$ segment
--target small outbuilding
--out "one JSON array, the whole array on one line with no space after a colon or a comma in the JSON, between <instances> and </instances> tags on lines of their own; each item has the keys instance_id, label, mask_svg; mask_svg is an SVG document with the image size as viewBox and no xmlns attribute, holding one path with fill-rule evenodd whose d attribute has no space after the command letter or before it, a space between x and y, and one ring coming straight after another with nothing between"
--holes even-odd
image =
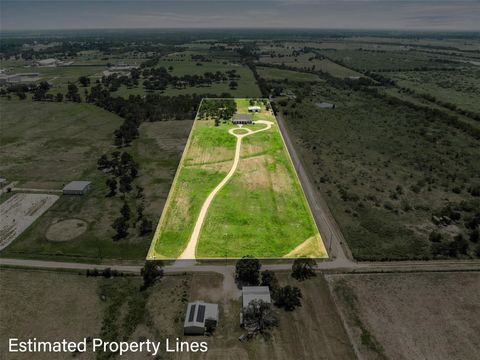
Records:
<instances>
[{"instance_id":1,"label":"small outbuilding","mask_svg":"<svg viewBox=\"0 0 480 360\"><path fill-rule=\"evenodd\" d=\"M324 109L335 109L335 104L330 103L326 102L321 102L316 104L319 108Z\"/></svg>"},{"instance_id":2,"label":"small outbuilding","mask_svg":"<svg viewBox=\"0 0 480 360\"><path fill-rule=\"evenodd\" d=\"M270 290L268 286L243 286L242 289L242 305L244 309L248 307L249 303L253 300L261 300L266 303L271 303L271 299Z\"/></svg>"},{"instance_id":3,"label":"small outbuilding","mask_svg":"<svg viewBox=\"0 0 480 360\"><path fill-rule=\"evenodd\" d=\"M6 178L1 178L0 176L0 188L2 188L8 184L8 182Z\"/></svg>"},{"instance_id":4,"label":"small outbuilding","mask_svg":"<svg viewBox=\"0 0 480 360\"><path fill-rule=\"evenodd\" d=\"M73 181L69 183L63 188L63 194L66 195L83 195L87 193L90 189L91 182L89 181Z\"/></svg>"},{"instance_id":5,"label":"small outbuilding","mask_svg":"<svg viewBox=\"0 0 480 360\"><path fill-rule=\"evenodd\" d=\"M233 115L232 122L234 124L252 124L253 122L252 115L250 114L242 114L236 113Z\"/></svg>"},{"instance_id":6,"label":"small outbuilding","mask_svg":"<svg viewBox=\"0 0 480 360\"><path fill-rule=\"evenodd\" d=\"M249 106L248 108L248 112L259 112L261 111L261 107L259 106Z\"/></svg>"},{"instance_id":7,"label":"small outbuilding","mask_svg":"<svg viewBox=\"0 0 480 360\"><path fill-rule=\"evenodd\" d=\"M202 301L196 301L188 304L188 305L184 323L184 335L204 335L206 330L206 323L210 322L216 327L218 320L218 305L216 304L206 303Z\"/></svg>"}]
</instances>

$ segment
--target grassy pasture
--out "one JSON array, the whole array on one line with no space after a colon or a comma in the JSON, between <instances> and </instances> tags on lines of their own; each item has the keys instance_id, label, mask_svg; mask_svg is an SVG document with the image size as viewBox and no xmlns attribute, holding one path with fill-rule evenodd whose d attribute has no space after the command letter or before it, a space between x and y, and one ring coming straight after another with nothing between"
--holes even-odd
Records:
<instances>
[{"instance_id":1,"label":"grassy pasture","mask_svg":"<svg viewBox=\"0 0 480 360\"><path fill-rule=\"evenodd\" d=\"M343 78L351 76L358 76L358 73L350 69L335 63L327 59L315 59L313 53L309 53L296 56L289 54L282 57L276 57L264 56L260 58L260 63L267 63L277 65L284 65L300 69L312 69L313 66L315 71L319 71L326 72L333 76Z\"/></svg>"},{"instance_id":2,"label":"grassy pasture","mask_svg":"<svg viewBox=\"0 0 480 360\"><path fill-rule=\"evenodd\" d=\"M289 253L307 240L318 236L318 231L312 217L302 190L281 138L274 116L264 109L261 114L254 114L257 118L274 122L272 129L244 138L239 166L236 173L215 198L207 214L197 249L197 257L203 258L238 257L249 254L259 257L281 257ZM213 120L196 120L193 128L166 205L151 246L149 257L174 258L179 256L188 242L203 202L216 185L225 177L232 165L236 140L228 131L233 125L229 122L225 122L216 127ZM314 256L326 256L322 242L307 255ZM248 100L238 100L238 111L245 112L248 105ZM264 128L261 124L247 126L253 130Z\"/></svg>"},{"instance_id":3,"label":"grassy pasture","mask_svg":"<svg viewBox=\"0 0 480 360\"><path fill-rule=\"evenodd\" d=\"M164 57L160 60L157 66L166 68L173 67L170 73L177 76L190 75L202 75L206 72L214 72L218 71L225 72L231 70L236 70L237 74L240 75L240 79L234 80L239 84L236 89L229 89L229 80L219 83L215 83L209 86L197 86L180 89L169 87L163 92L164 95L173 96L184 94L217 94L228 93L235 97L242 97L249 96L256 97L260 96L260 92L251 71L248 67L234 63L214 59L211 61L197 61L191 58L192 55L202 54L198 52L184 51L186 52L174 53ZM128 89L123 85L118 91L112 94L123 96L136 95L144 95L145 91L140 83L139 88ZM206 51L205 56L211 58Z\"/></svg>"},{"instance_id":4,"label":"grassy pasture","mask_svg":"<svg viewBox=\"0 0 480 360\"><path fill-rule=\"evenodd\" d=\"M104 259L144 259L151 239L146 236L141 238L133 228L126 239L115 243L112 239L114 232L111 226L122 203L121 197L105 197L108 192L105 182L108 176L96 169L96 160L105 152L114 151L112 133L123 122L120 118L92 105L67 103L46 103L13 101L2 101L2 132L0 136L2 147L0 154L0 170L3 176L12 181L19 181L17 186L34 188L61 189L64 183L77 179L92 180L92 190L86 196L63 196L39 219L0 254L6 257L16 257L68 259L79 261L100 262ZM190 121L172 121L168 122L144 123L140 128L140 137L129 150L139 164L140 173L137 181L145 190L145 214L155 219L161 213L177 164L191 125ZM71 241L55 242L47 240L46 233L53 223L73 218L85 221L88 230Z\"/></svg>"},{"instance_id":5,"label":"grassy pasture","mask_svg":"<svg viewBox=\"0 0 480 360\"><path fill-rule=\"evenodd\" d=\"M389 77L395 80L399 86L410 88L421 94L427 94L433 96L439 100L445 102L452 103L463 109L480 113L480 103L478 99L480 92L480 67L471 66L457 69L456 71L441 72L435 71L423 72L419 71L415 72L398 72L390 73Z\"/></svg>"},{"instance_id":6,"label":"grassy pasture","mask_svg":"<svg viewBox=\"0 0 480 360\"><path fill-rule=\"evenodd\" d=\"M319 51L321 54L333 60L341 63L348 67L360 70L381 71L411 70L415 68L422 67L437 68L458 66L458 64L452 63L447 63L436 61L439 59L450 59L446 56L434 55L427 53L416 51L367 51L355 49L348 49L336 50L327 49Z\"/></svg>"},{"instance_id":7,"label":"grassy pasture","mask_svg":"<svg viewBox=\"0 0 480 360\"><path fill-rule=\"evenodd\" d=\"M293 71L274 68L264 67L259 67L256 68L259 75L263 78L270 80L282 80L287 79L291 81L314 82L319 80L318 76L314 74L305 73Z\"/></svg>"}]
</instances>

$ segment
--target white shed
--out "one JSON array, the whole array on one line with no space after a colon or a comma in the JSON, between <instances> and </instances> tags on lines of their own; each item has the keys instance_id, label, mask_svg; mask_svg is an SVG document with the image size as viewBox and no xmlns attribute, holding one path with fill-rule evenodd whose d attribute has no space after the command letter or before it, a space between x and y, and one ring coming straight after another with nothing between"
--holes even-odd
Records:
<instances>
[{"instance_id":1,"label":"white shed","mask_svg":"<svg viewBox=\"0 0 480 360\"><path fill-rule=\"evenodd\" d=\"M63 188L63 194L66 195L83 195L87 193L90 189L90 186L91 182L89 181L73 181L69 183Z\"/></svg>"}]
</instances>

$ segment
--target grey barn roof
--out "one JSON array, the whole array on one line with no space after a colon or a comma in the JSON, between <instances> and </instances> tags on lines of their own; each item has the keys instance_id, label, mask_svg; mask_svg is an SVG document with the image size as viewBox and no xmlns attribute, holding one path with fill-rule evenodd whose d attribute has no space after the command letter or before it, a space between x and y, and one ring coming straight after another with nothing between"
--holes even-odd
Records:
<instances>
[{"instance_id":1,"label":"grey barn roof","mask_svg":"<svg viewBox=\"0 0 480 360\"><path fill-rule=\"evenodd\" d=\"M237 113L233 115L232 121L252 121L252 115L250 114L243 114Z\"/></svg>"},{"instance_id":2,"label":"grey barn roof","mask_svg":"<svg viewBox=\"0 0 480 360\"><path fill-rule=\"evenodd\" d=\"M270 291L268 286L244 286L242 289L242 295L243 307L246 308L251 301L254 300L261 300L267 303L271 303L271 300Z\"/></svg>"},{"instance_id":3,"label":"grey barn roof","mask_svg":"<svg viewBox=\"0 0 480 360\"><path fill-rule=\"evenodd\" d=\"M73 181L69 183L63 188L63 191L82 191L86 189L91 183L90 181Z\"/></svg>"},{"instance_id":4,"label":"grey barn roof","mask_svg":"<svg viewBox=\"0 0 480 360\"><path fill-rule=\"evenodd\" d=\"M335 107L335 105L331 103L325 102L322 102L315 104L320 108L330 109Z\"/></svg>"}]
</instances>

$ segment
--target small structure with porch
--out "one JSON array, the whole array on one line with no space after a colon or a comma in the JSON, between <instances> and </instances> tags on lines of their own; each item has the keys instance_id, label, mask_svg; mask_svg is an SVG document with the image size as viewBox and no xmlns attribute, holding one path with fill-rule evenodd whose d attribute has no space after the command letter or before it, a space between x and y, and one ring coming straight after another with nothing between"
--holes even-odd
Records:
<instances>
[{"instance_id":1,"label":"small structure with porch","mask_svg":"<svg viewBox=\"0 0 480 360\"><path fill-rule=\"evenodd\" d=\"M259 112L261 111L261 107L259 106L249 106L248 108L248 112Z\"/></svg>"},{"instance_id":2,"label":"small structure with porch","mask_svg":"<svg viewBox=\"0 0 480 360\"><path fill-rule=\"evenodd\" d=\"M236 113L233 115L232 122L234 124L251 124L253 123L253 119L251 114L244 114Z\"/></svg>"}]
</instances>

